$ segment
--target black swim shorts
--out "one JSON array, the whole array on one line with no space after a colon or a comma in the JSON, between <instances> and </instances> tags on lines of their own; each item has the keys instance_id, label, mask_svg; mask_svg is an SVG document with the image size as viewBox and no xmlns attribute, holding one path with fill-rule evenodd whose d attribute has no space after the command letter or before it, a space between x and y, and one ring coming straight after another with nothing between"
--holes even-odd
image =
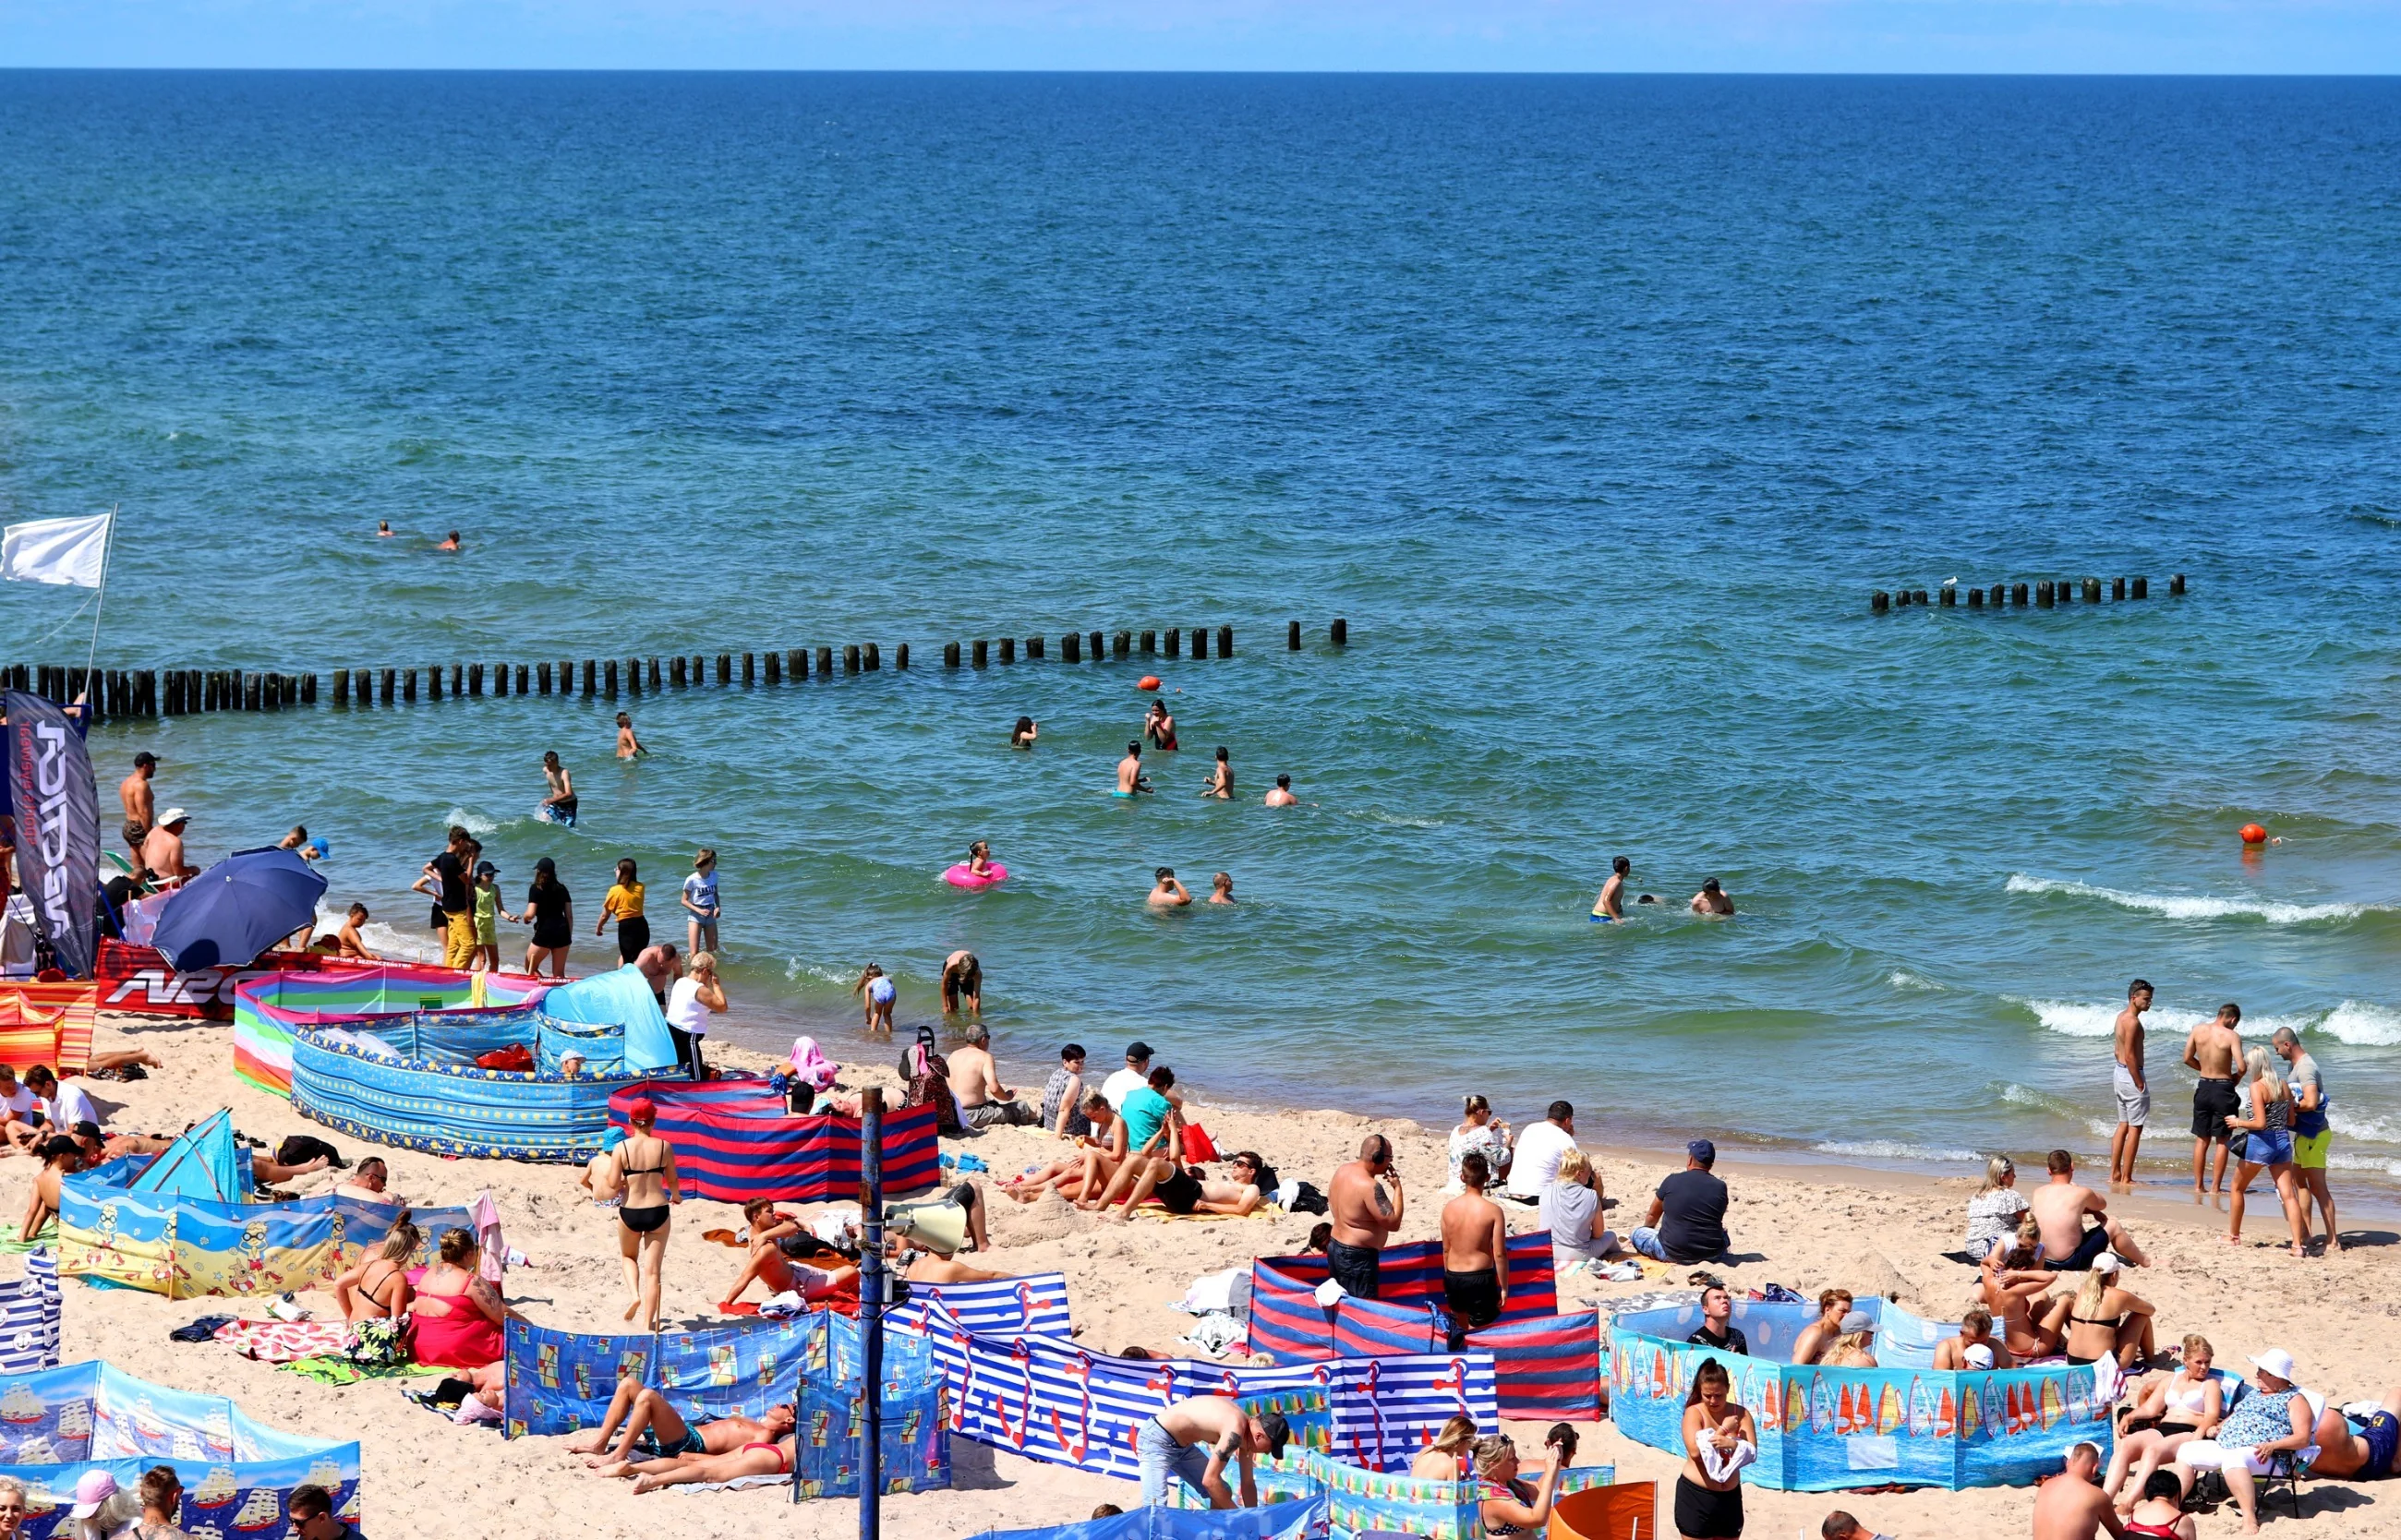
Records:
<instances>
[{"instance_id":1,"label":"black swim shorts","mask_svg":"<svg viewBox=\"0 0 2401 1540\"><path fill-rule=\"evenodd\" d=\"M2234 1082L2230 1079L2202 1078L2198 1082L2194 1090L2192 1133L2195 1138L2226 1142L2230 1135L2224 1119L2239 1112L2240 1103Z\"/></svg>"}]
</instances>

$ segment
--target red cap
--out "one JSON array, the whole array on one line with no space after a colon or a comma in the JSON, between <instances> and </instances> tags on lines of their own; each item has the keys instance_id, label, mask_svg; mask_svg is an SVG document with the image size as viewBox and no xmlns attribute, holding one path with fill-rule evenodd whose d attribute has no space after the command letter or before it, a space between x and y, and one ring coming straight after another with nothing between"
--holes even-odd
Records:
<instances>
[{"instance_id":1,"label":"red cap","mask_svg":"<svg viewBox=\"0 0 2401 1540\"><path fill-rule=\"evenodd\" d=\"M650 1097L636 1097L628 1105L628 1123L638 1123L653 1121L656 1111L655 1105Z\"/></svg>"}]
</instances>

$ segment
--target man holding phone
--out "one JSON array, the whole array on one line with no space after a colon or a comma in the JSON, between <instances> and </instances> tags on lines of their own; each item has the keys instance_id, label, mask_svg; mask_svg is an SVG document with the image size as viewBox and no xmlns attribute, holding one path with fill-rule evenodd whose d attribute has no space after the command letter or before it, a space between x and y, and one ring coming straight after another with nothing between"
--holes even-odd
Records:
<instances>
[{"instance_id":1,"label":"man holding phone","mask_svg":"<svg viewBox=\"0 0 2401 1540\"><path fill-rule=\"evenodd\" d=\"M1340 1166L1333 1176L1329 1202L1332 1231L1327 1251L1333 1279L1347 1292L1359 1298L1377 1299L1381 1249L1406 1217L1406 1194L1393 1162L1393 1148L1387 1137L1372 1133L1362 1143L1359 1159Z\"/></svg>"}]
</instances>

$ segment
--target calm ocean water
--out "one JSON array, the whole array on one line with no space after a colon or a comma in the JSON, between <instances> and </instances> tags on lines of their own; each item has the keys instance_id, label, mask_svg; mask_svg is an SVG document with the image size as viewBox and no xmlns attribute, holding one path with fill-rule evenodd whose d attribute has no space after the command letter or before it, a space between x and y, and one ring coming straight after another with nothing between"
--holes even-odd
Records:
<instances>
[{"instance_id":1,"label":"calm ocean water","mask_svg":"<svg viewBox=\"0 0 2401 1540\"><path fill-rule=\"evenodd\" d=\"M1606 1136L1721 1139L1964 1170L1973 1151L2106 1144L2107 1019L2132 974L2156 980L2154 1153L2165 1180L2188 1152L2181 1027L2223 998L2303 1029L2325 1064L2352 1180L2401 1177L2401 753L2391 606L2401 566L2401 83L2341 81L0 74L0 503L11 520L124 506L103 661L286 670L911 641L910 674L643 700L646 764L612 764L607 703L533 699L107 728L94 736L105 777L149 745L203 853L266 840L297 819L333 841L335 889L418 936L408 882L455 817L480 830L514 898L539 854L556 855L588 927L614 856L638 856L660 913L697 843L721 851L737 1033L852 1032L848 981L871 959L902 977L902 1022L930 1017L940 958L977 949L1003 1056L1033 1086L1065 1038L1110 1058L1133 1035L1213 1095L1447 1118L1475 1090L1522 1124L1563 1094ZM1136 663L1062 664L1063 631L1233 624L1237 658L1162 664L1187 746L1140 806L1104 795L1141 711ZM1871 587L2146 573L2147 605L1870 617ZM6 657L81 661L71 594L0 593ZM1239 908L1154 916L1140 902L1155 865L1235 874ZM943 674L940 641L1047 634L1050 662ZM1618 929L1585 918L1614 853L1669 906ZM530 819L546 747L576 771L584 822L569 834ZM1017 874L981 896L934 879L977 837ZM1194 796L1215 745L1232 749L1238 803ZM1741 905L1732 924L1681 913L1710 875ZM2257 817L2286 842L2246 863L2232 831ZM1270 813L1255 798L1283 770L1309 805ZM1003 746L1018 713L1042 721L1037 753Z\"/></svg>"}]
</instances>

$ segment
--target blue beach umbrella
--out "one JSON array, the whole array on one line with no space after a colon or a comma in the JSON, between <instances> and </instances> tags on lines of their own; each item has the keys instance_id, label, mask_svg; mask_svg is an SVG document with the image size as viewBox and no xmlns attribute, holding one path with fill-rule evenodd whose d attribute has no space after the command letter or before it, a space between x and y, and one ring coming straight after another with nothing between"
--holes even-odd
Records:
<instances>
[{"instance_id":1,"label":"blue beach umbrella","mask_svg":"<svg viewBox=\"0 0 2401 1540\"><path fill-rule=\"evenodd\" d=\"M237 852L186 882L169 898L159 918L152 943L178 971L249 963L275 942L314 921L317 902L328 887L326 879L292 851L269 848Z\"/></svg>"}]
</instances>

